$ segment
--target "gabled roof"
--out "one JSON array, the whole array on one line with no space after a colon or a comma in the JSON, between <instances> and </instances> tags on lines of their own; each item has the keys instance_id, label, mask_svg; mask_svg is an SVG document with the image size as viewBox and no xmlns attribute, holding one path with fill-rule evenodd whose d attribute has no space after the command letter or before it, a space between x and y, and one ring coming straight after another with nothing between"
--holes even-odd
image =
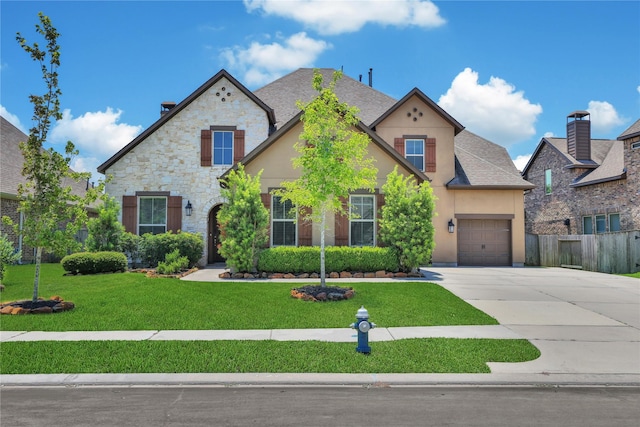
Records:
<instances>
[{"instance_id":1,"label":"gabled roof","mask_svg":"<svg viewBox=\"0 0 640 427\"><path fill-rule=\"evenodd\" d=\"M536 186L523 179L512 161L505 148L478 136L469 131L463 130L454 139L455 163L455 177L447 184L447 188L474 189L530 189Z\"/></svg>"},{"instance_id":2,"label":"gabled roof","mask_svg":"<svg viewBox=\"0 0 640 427\"><path fill-rule=\"evenodd\" d=\"M0 116L1 127L0 128L0 193L3 198L9 198L13 199L17 198L17 191L20 184L26 184L27 180L22 174L22 170L24 159L18 143L27 141L28 136L4 118ZM71 179L69 183L72 188L72 193L83 197L86 192L86 182L78 182Z\"/></svg>"},{"instance_id":3,"label":"gabled roof","mask_svg":"<svg viewBox=\"0 0 640 427\"><path fill-rule=\"evenodd\" d=\"M373 143L381 149L388 155L394 159L399 165L414 175L419 183L425 180L432 181L428 177L394 149L361 121L356 125L356 129L368 135ZM302 116L302 112L300 112L290 120L285 125L281 127L247 155L239 162L244 165L248 165L280 138L300 122ZM220 178L224 180L231 170L236 170L238 165L236 162L233 167L227 170Z\"/></svg>"},{"instance_id":4,"label":"gabled roof","mask_svg":"<svg viewBox=\"0 0 640 427\"><path fill-rule=\"evenodd\" d=\"M301 111L297 106L297 100L306 103L315 98L319 94L312 87L314 68L301 68L276 80L253 92L276 111L277 127L283 126ZM397 100L362 83L355 80L344 73L342 77L336 84L335 91L340 101L360 109L358 116L361 121L368 125L391 107ZM323 84L327 87L332 80L335 70L330 68L318 69L323 77Z\"/></svg>"},{"instance_id":5,"label":"gabled roof","mask_svg":"<svg viewBox=\"0 0 640 427\"><path fill-rule=\"evenodd\" d=\"M640 135L640 119L639 119L634 123L621 134L617 139L619 140L623 140L632 138Z\"/></svg>"},{"instance_id":6,"label":"gabled roof","mask_svg":"<svg viewBox=\"0 0 640 427\"><path fill-rule=\"evenodd\" d=\"M431 108L446 121L454 127L454 135L456 135L462 131L465 128L444 110L417 88L414 88L408 93L402 99L398 101L372 123L371 123L370 127L375 130L375 127L390 115L398 109L413 96L417 97Z\"/></svg>"},{"instance_id":7,"label":"gabled roof","mask_svg":"<svg viewBox=\"0 0 640 427\"><path fill-rule=\"evenodd\" d=\"M591 160L577 160L568 153L566 138L546 137L541 140L529 161L523 170L522 174L524 177L544 146L549 147L566 159L566 164L564 167L570 169L577 168L584 169L587 171L576 178L570 186L576 187L594 184L609 181L621 179L626 176L624 162L623 141L600 139L591 139L590 143L591 153Z\"/></svg>"},{"instance_id":8,"label":"gabled roof","mask_svg":"<svg viewBox=\"0 0 640 427\"><path fill-rule=\"evenodd\" d=\"M250 91L230 74L226 70L222 69L215 75L202 85L186 98L166 113L162 115L159 119L113 156L96 169L101 173L105 173L106 169L116 162L132 149L143 141L177 114L219 81L220 79L225 78L228 80L255 103L264 110L267 115L269 121L270 127L275 125L275 113L267 104Z\"/></svg>"}]
</instances>

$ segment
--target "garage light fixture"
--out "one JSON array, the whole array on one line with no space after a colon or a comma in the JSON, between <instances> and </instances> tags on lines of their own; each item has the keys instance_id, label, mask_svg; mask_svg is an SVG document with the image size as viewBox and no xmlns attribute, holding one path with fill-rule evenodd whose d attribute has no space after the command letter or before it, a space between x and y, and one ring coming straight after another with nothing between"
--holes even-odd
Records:
<instances>
[{"instance_id":1,"label":"garage light fixture","mask_svg":"<svg viewBox=\"0 0 640 427\"><path fill-rule=\"evenodd\" d=\"M450 219L448 223L448 232L450 233L454 233L455 223L454 225L453 219Z\"/></svg>"}]
</instances>

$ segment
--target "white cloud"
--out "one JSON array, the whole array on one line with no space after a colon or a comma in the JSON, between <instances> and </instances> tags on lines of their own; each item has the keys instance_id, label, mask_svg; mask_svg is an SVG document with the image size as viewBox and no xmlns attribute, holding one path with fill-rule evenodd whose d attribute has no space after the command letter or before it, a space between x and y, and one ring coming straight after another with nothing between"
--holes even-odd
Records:
<instances>
[{"instance_id":1,"label":"white cloud","mask_svg":"<svg viewBox=\"0 0 640 427\"><path fill-rule=\"evenodd\" d=\"M101 158L112 155L133 139L142 130L142 126L135 126L117 122L122 114L122 110L115 111L109 107L105 111L89 112L74 119L69 109L63 110L63 118L55 124L50 133L50 142L54 144L61 143L63 144L71 140L84 158L94 157Z\"/></svg>"},{"instance_id":2,"label":"white cloud","mask_svg":"<svg viewBox=\"0 0 640 427\"><path fill-rule=\"evenodd\" d=\"M640 93L640 84L637 88L638 93Z\"/></svg>"},{"instance_id":3,"label":"white cloud","mask_svg":"<svg viewBox=\"0 0 640 427\"><path fill-rule=\"evenodd\" d=\"M500 78L492 76L487 84L478 84L478 73L468 67L456 76L446 94L440 97L438 104L471 131L477 133L483 137L506 147L528 139L536 134L535 123L538 116L542 111L542 107L538 104L533 104L525 98L523 91L515 91L515 87L504 80Z\"/></svg>"},{"instance_id":4,"label":"white cloud","mask_svg":"<svg viewBox=\"0 0 640 427\"><path fill-rule=\"evenodd\" d=\"M438 7L428 0L400 0L390 1L370 0L348 1L306 0L289 1L275 0L244 0L245 7L250 12L260 10L266 14L279 16L295 20L325 35L331 35L356 32L369 23L385 26L390 25L400 27L415 26L427 28L437 27L445 24L446 20L440 16Z\"/></svg>"},{"instance_id":5,"label":"white cloud","mask_svg":"<svg viewBox=\"0 0 640 427\"><path fill-rule=\"evenodd\" d=\"M12 124L17 128L24 133L28 135L28 131L26 127L21 123L19 118L15 115L11 113L2 105L0 105L0 116L4 117L8 122Z\"/></svg>"},{"instance_id":6,"label":"white cloud","mask_svg":"<svg viewBox=\"0 0 640 427\"><path fill-rule=\"evenodd\" d=\"M550 132L545 132L543 135L544 138L548 138L555 137L555 136L553 132L549 131Z\"/></svg>"},{"instance_id":7,"label":"white cloud","mask_svg":"<svg viewBox=\"0 0 640 427\"><path fill-rule=\"evenodd\" d=\"M605 101L590 101L587 110L591 115L591 122L592 130L596 132L607 133L617 126L624 124L625 120L619 116L613 105Z\"/></svg>"},{"instance_id":8,"label":"white cloud","mask_svg":"<svg viewBox=\"0 0 640 427\"><path fill-rule=\"evenodd\" d=\"M288 72L298 68L311 66L320 54L326 50L332 48L331 44L321 40L316 40L309 37L302 31L284 40L267 44L263 44L253 41L247 49L237 46L223 50L221 54L222 59L228 63L230 68L244 75L242 79L249 86L256 86L268 83L280 77Z\"/></svg>"},{"instance_id":9,"label":"white cloud","mask_svg":"<svg viewBox=\"0 0 640 427\"><path fill-rule=\"evenodd\" d=\"M512 159L513 162L517 169L521 172L522 172L532 156L532 154L527 154L525 155L520 155L515 158L517 159Z\"/></svg>"}]
</instances>

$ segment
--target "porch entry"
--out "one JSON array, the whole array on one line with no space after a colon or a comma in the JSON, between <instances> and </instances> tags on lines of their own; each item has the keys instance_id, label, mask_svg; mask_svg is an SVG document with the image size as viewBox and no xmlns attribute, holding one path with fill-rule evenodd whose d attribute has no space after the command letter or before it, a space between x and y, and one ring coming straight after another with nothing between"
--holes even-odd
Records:
<instances>
[{"instance_id":1,"label":"porch entry","mask_svg":"<svg viewBox=\"0 0 640 427\"><path fill-rule=\"evenodd\" d=\"M222 206L221 204L216 206L210 211L208 221L208 252L207 263L212 264L221 262L225 262L225 258L221 256L218 250L218 246L220 243L220 228L217 219L217 215Z\"/></svg>"}]
</instances>

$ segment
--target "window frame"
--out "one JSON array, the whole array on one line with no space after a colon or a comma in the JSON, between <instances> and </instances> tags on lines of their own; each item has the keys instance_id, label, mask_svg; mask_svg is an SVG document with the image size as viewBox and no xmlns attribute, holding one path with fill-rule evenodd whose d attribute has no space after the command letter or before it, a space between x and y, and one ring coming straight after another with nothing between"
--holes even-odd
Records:
<instances>
[{"instance_id":1,"label":"window frame","mask_svg":"<svg viewBox=\"0 0 640 427\"><path fill-rule=\"evenodd\" d=\"M272 247L283 246L289 246L298 247L298 240L297 217L293 216L291 217L287 217L288 215L294 208L290 201L285 201L285 207L283 211L283 217L276 217L276 207L282 206L281 196L271 195L271 214L270 241ZM275 243L275 225L276 223L284 225L284 237L282 241L286 243ZM294 239L292 244L287 244L286 240L287 227L285 226L293 224ZM286 206L287 203L292 205L287 210Z\"/></svg>"},{"instance_id":2,"label":"window frame","mask_svg":"<svg viewBox=\"0 0 640 427\"><path fill-rule=\"evenodd\" d=\"M608 216L605 214L597 214L593 216L595 217L595 219L594 224L595 222L595 234L600 234L607 233L607 225L608 227L607 220ZM599 224L604 226L600 230Z\"/></svg>"},{"instance_id":3,"label":"window frame","mask_svg":"<svg viewBox=\"0 0 640 427\"><path fill-rule=\"evenodd\" d=\"M594 234L594 230L593 217L591 216L583 216L582 218L583 234L588 234L586 235ZM587 220L589 224L588 226L589 230L589 232L587 232L587 231Z\"/></svg>"},{"instance_id":4,"label":"window frame","mask_svg":"<svg viewBox=\"0 0 640 427\"><path fill-rule=\"evenodd\" d=\"M141 235L149 233L149 232L154 235L159 234L166 233L168 228L168 196L150 195L147 196L138 196L137 205L137 235L141 236ZM152 202L151 211L151 223L143 223L141 215L143 206L142 200L149 200L147 199L156 200L164 200L164 223L154 223L153 213L154 207ZM164 230L160 232L152 231L148 231L141 234L141 227L152 227L152 228L164 226Z\"/></svg>"},{"instance_id":5,"label":"window frame","mask_svg":"<svg viewBox=\"0 0 640 427\"><path fill-rule=\"evenodd\" d=\"M552 169L545 169L544 182L544 187L545 195L548 195L552 194L553 190L552 181Z\"/></svg>"},{"instance_id":6,"label":"window frame","mask_svg":"<svg viewBox=\"0 0 640 427\"><path fill-rule=\"evenodd\" d=\"M211 141L212 147L212 166L229 166L233 165L234 153L234 131L227 129L212 129ZM221 134L229 134L231 138L230 141L230 147L221 147L216 149L216 136ZM222 151L222 157L221 161L217 161L216 150ZM230 160L227 164L225 161L225 153L230 153ZM223 137L222 143L224 144L226 142Z\"/></svg>"},{"instance_id":7,"label":"window frame","mask_svg":"<svg viewBox=\"0 0 640 427\"><path fill-rule=\"evenodd\" d=\"M425 138L404 138L404 157L419 170L423 172L425 171L426 153L425 154L426 149ZM408 147L410 144L415 147L417 145L421 146L421 153L408 153ZM421 159L421 167L417 166L412 159Z\"/></svg>"},{"instance_id":8,"label":"window frame","mask_svg":"<svg viewBox=\"0 0 640 427\"><path fill-rule=\"evenodd\" d=\"M640 149L640 141L636 141L636 142L631 143L631 149Z\"/></svg>"},{"instance_id":9,"label":"window frame","mask_svg":"<svg viewBox=\"0 0 640 427\"><path fill-rule=\"evenodd\" d=\"M376 196L372 194L356 194L350 195L349 206L349 246L354 247L376 247L376 227L377 223L376 206ZM371 223L371 244L354 244L353 226L357 224L367 224ZM354 217L354 208L357 204L353 202L355 198L367 199L371 199L371 218Z\"/></svg>"},{"instance_id":10,"label":"window frame","mask_svg":"<svg viewBox=\"0 0 640 427\"><path fill-rule=\"evenodd\" d=\"M617 213L611 213L607 215L607 219L608 231L611 232L617 232L621 231L621 222L620 213L616 212ZM615 230L613 229L612 222L612 217L617 217L617 226Z\"/></svg>"}]
</instances>

